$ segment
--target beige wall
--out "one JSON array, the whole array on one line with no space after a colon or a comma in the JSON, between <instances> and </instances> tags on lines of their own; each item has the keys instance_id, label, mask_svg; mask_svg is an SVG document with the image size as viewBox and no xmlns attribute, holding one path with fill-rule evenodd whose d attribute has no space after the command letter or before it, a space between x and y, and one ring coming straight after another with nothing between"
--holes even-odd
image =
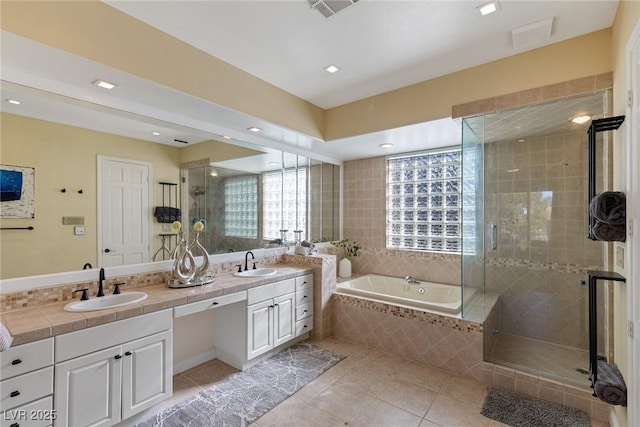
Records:
<instances>
[{"instance_id":1,"label":"beige wall","mask_svg":"<svg viewBox=\"0 0 640 427\"><path fill-rule=\"evenodd\" d=\"M614 85L613 108L614 115L620 115L625 114L626 110L627 69L626 46L634 27L640 21L640 2L634 1L620 1L612 32L612 60L614 67ZM627 317L627 288L631 283L624 284L616 283L614 287L614 304L616 308L614 316L614 347L615 361L619 366L623 374L628 378L627 341L626 329ZM626 174L627 170L626 139L627 125L623 124L619 130L614 133L614 189L624 192L627 188ZM615 407L616 415L622 427L627 425L626 418L627 408ZM614 269L625 277L628 272L619 266L619 260L614 249ZM625 249L626 245L622 243L616 243L615 246ZM640 165L632 165L636 168Z\"/></svg>"},{"instance_id":2,"label":"beige wall","mask_svg":"<svg viewBox=\"0 0 640 427\"><path fill-rule=\"evenodd\" d=\"M102 155L151 162L153 166L152 188L156 202L162 197L159 181L179 182L179 149L174 147L14 115L2 113L0 160L2 164L35 168L35 219L0 219L0 225L6 227L35 226L34 231L3 231L0 235L0 278L7 278L81 269L86 261L97 267L97 179L97 156ZM62 216L85 216L85 235L77 236L73 235L73 226L62 224ZM154 221L154 235L160 232L160 226ZM66 193L61 192L62 187L67 189ZM83 190L83 194L78 193L79 188ZM158 246L154 239L154 247Z\"/></svg>"},{"instance_id":3,"label":"beige wall","mask_svg":"<svg viewBox=\"0 0 640 427\"><path fill-rule=\"evenodd\" d=\"M451 116L452 106L468 102L605 73L611 71L610 45L611 41L611 29L606 29L579 37L472 68L327 110L325 139L329 141L354 135L419 123Z\"/></svg>"}]
</instances>

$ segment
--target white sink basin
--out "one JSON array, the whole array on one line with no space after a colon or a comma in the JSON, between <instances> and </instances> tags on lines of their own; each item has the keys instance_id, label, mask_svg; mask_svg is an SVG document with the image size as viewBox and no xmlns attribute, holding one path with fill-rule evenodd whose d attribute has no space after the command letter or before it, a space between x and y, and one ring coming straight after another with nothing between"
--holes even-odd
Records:
<instances>
[{"instance_id":1,"label":"white sink basin","mask_svg":"<svg viewBox=\"0 0 640 427\"><path fill-rule=\"evenodd\" d=\"M242 272L238 272L234 273L234 276L243 277L263 277L275 275L277 272L277 270L273 268L259 268L255 269L250 269Z\"/></svg>"},{"instance_id":2,"label":"white sink basin","mask_svg":"<svg viewBox=\"0 0 640 427\"><path fill-rule=\"evenodd\" d=\"M78 312L100 310L123 306L141 301L147 298L147 294L143 292L131 291L113 295L107 295L103 297L93 297L88 300L76 300L65 305L63 310L71 312Z\"/></svg>"}]
</instances>

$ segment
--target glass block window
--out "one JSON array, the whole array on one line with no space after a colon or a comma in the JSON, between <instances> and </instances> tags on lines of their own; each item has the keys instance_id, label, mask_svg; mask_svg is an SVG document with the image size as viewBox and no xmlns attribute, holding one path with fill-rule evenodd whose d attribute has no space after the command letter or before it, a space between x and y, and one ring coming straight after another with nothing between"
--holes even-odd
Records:
<instances>
[{"instance_id":1,"label":"glass block window","mask_svg":"<svg viewBox=\"0 0 640 427\"><path fill-rule=\"evenodd\" d=\"M238 237L257 238L258 232L258 176L239 176L227 178L224 183L225 201L225 219L224 223L226 236Z\"/></svg>"},{"instance_id":2,"label":"glass block window","mask_svg":"<svg viewBox=\"0 0 640 427\"><path fill-rule=\"evenodd\" d=\"M263 239L270 240L281 237L280 230L284 229L288 230L288 239L292 241L295 237L293 231L299 229L306 231L307 217L307 168L292 168L284 171L268 172L263 174Z\"/></svg>"},{"instance_id":3,"label":"glass block window","mask_svg":"<svg viewBox=\"0 0 640 427\"><path fill-rule=\"evenodd\" d=\"M387 157L387 248L429 251L460 252L462 231L461 224L461 150L456 148Z\"/></svg>"}]
</instances>

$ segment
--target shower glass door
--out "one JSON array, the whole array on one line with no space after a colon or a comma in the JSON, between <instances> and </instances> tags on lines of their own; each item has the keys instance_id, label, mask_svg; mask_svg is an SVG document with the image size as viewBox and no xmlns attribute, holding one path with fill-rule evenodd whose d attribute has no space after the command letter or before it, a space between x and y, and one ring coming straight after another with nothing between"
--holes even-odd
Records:
<instances>
[{"instance_id":1,"label":"shower glass door","mask_svg":"<svg viewBox=\"0 0 640 427\"><path fill-rule=\"evenodd\" d=\"M572 124L570 118L579 115L603 116L605 109L605 93L596 93L463 119L464 134L463 149L470 155L476 151L483 160L465 170L464 190L468 190L468 205L466 237L468 244L463 243L463 289L484 289L483 310L466 309L465 315L475 319L478 311L484 314L485 360L584 386L588 385L588 292L580 280L587 277L587 270L604 270L606 244L587 239L587 130L590 122L580 125ZM598 353L606 355L605 340L606 321L603 305L599 307ZM607 145L601 139L598 158L606 159ZM605 188L606 172L599 175L599 192ZM606 302L605 294L600 286L598 300ZM600 172L606 171L604 162L597 167ZM467 236L473 232L475 240Z\"/></svg>"}]
</instances>

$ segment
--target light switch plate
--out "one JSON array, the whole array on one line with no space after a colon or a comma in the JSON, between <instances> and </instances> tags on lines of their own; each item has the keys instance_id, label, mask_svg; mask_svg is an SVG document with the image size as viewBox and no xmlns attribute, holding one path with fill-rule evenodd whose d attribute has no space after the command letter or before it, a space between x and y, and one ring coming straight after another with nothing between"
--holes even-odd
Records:
<instances>
[{"instance_id":1,"label":"light switch plate","mask_svg":"<svg viewBox=\"0 0 640 427\"><path fill-rule=\"evenodd\" d=\"M77 235L84 235L85 233L85 227L83 226L75 226L74 229L74 234Z\"/></svg>"}]
</instances>

